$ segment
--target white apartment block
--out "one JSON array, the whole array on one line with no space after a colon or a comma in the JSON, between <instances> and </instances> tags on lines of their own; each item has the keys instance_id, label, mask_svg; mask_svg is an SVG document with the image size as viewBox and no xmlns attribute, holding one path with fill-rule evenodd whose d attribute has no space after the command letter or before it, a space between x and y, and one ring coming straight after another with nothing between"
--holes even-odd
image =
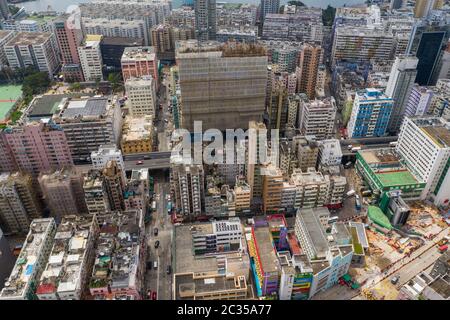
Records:
<instances>
[{"instance_id":1,"label":"white apartment block","mask_svg":"<svg viewBox=\"0 0 450 320\"><path fill-rule=\"evenodd\" d=\"M147 39L147 33L145 27L145 20L137 20L115 19L111 20L106 18L94 18L82 17L83 27L85 34L93 34L102 35L105 37L117 37L134 38Z\"/></svg>"},{"instance_id":2,"label":"white apartment block","mask_svg":"<svg viewBox=\"0 0 450 320\"><path fill-rule=\"evenodd\" d=\"M337 109L335 99L332 97L320 100L300 101L301 108L300 121L299 127L302 135L313 135L319 140L330 138L333 136L333 132Z\"/></svg>"},{"instance_id":3,"label":"white apartment block","mask_svg":"<svg viewBox=\"0 0 450 320\"><path fill-rule=\"evenodd\" d=\"M114 160L119 168L123 171L125 171L124 160L123 162L122 152L116 145L112 144L110 145L101 145L97 151L93 151L91 154L92 167L96 170L103 170L108 162L109 161Z\"/></svg>"},{"instance_id":4,"label":"white apartment block","mask_svg":"<svg viewBox=\"0 0 450 320\"><path fill-rule=\"evenodd\" d=\"M339 166L342 161L342 152L340 142L338 139L328 139L326 140L319 141L319 162L321 166L329 167L330 166Z\"/></svg>"},{"instance_id":5,"label":"white apartment block","mask_svg":"<svg viewBox=\"0 0 450 320\"><path fill-rule=\"evenodd\" d=\"M14 32L10 31L2 30L0 30L0 70L5 66L7 65L8 61L4 48L5 44L11 40L14 36Z\"/></svg>"},{"instance_id":6,"label":"white apartment block","mask_svg":"<svg viewBox=\"0 0 450 320\"><path fill-rule=\"evenodd\" d=\"M74 215L64 217L58 227L55 235L52 249L49 256L48 261L37 285L36 294L40 300L81 300L84 296L91 273L94 256L95 241L97 237L99 229L96 216L81 216Z\"/></svg>"},{"instance_id":7,"label":"white apartment block","mask_svg":"<svg viewBox=\"0 0 450 320\"><path fill-rule=\"evenodd\" d=\"M19 32L8 42L4 46L4 50L10 67L14 69L25 68L29 66L33 66L40 71L44 72L48 72L51 78L59 68L60 62L58 55L58 50L54 34L50 33L30 32Z\"/></svg>"},{"instance_id":8,"label":"white apartment block","mask_svg":"<svg viewBox=\"0 0 450 320\"><path fill-rule=\"evenodd\" d=\"M47 262L53 243L53 239L56 229L56 224L53 218L46 218L42 219L36 219L32 221L29 232L18 257L13 269L0 294L0 300L29 300L36 299L35 285L39 280Z\"/></svg>"},{"instance_id":9,"label":"white apartment block","mask_svg":"<svg viewBox=\"0 0 450 320\"><path fill-rule=\"evenodd\" d=\"M129 108L129 112L131 116L136 117L142 117L148 115L155 117L156 103L156 85L155 81L152 76L144 76L140 78L131 78L125 81L125 90L128 98Z\"/></svg>"},{"instance_id":10,"label":"white apartment block","mask_svg":"<svg viewBox=\"0 0 450 320\"><path fill-rule=\"evenodd\" d=\"M407 166L419 181L424 181L426 184L420 199L431 198L437 206L444 205L448 205L450 197L450 165L450 122L442 118L427 116L421 117L405 118L404 122L401 129L396 149L399 154Z\"/></svg>"},{"instance_id":11,"label":"white apartment block","mask_svg":"<svg viewBox=\"0 0 450 320\"><path fill-rule=\"evenodd\" d=\"M347 180L346 177L342 176L336 176L332 175L334 176L330 176L330 190L329 197L326 202L327 206L330 208L340 207L342 204L344 200L345 189L347 184Z\"/></svg>"},{"instance_id":12,"label":"white apartment block","mask_svg":"<svg viewBox=\"0 0 450 320\"><path fill-rule=\"evenodd\" d=\"M100 41L90 41L85 42L84 44L78 47L78 51L80 59L80 62L82 69L85 81L92 81L103 80L103 75L102 71L103 65L101 52L100 45Z\"/></svg>"}]
</instances>

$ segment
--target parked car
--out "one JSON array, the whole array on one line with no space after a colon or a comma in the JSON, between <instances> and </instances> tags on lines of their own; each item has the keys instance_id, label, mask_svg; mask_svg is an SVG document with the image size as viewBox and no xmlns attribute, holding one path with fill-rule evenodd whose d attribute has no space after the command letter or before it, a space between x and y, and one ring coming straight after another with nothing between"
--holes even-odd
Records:
<instances>
[{"instance_id":1,"label":"parked car","mask_svg":"<svg viewBox=\"0 0 450 320\"><path fill-rule=\"evenodd\" d=\"M395 285L396 284L397 284L400 278L398 275L396 275L391 278L391 283Z\"/></svg>"},{"instance_id":2,"label":"parked car","mask_svg":"<svg viewBox=\"0 0 450 320\"><path fill-rule=\"evenodd\" d=\"M147 298L150 299L151 299L152 295L152 290L148 290L147 293Z\"/></svg>"},{"instance_id":3,"label":"parked car","mask_svg":"<svg viewBox=\"0 0 450 320\"><path fill-rule=\"evenodd\" d=\"M156 243L154 245L155 249L157 249L158 248L160 244L159 240L158 240L154 242Z\"/></svg>"},{"instance_id":4,"label":"parked car","mask_svg":"<svg viewBox=\"0 0 450 320\"><path fill-rule=\"evenodd\" d=\"M168 267L167 265L167 270L166 271L169 276L172 272L172 269L170 265Z\"/></svg>"},{"instance_id":5,"label":"parked car","mask_svg":"<svg viewBox=\"0 0 450 320\"><path fill-rule=\"evenodd\" d=\"M158 228L154 228L154 236L157 236L158 234Z\"/></svg>"},{"instance_id":6,"label":"parked car","mask_svg":"<svg viewBox=\"0 0 450 320\"><path fill-rule=\"evenodd\" d=\"M142 165L144 162L141 160L140 160L136 162L136 165Z\"/></svg>"},{"instance_id":7,"label":"parked car","mask_svg":"<svg viewBox=\"0 0 450 320\"><path fill-rule=\"evenodd\" d=\"M152 261L148 261L146 265L148 270L151 270L152 268Z\"/></svg>"},{"instance_id":8,"label":"parked car","mask_svg":"<svg viewBox=\"0 0 450 320\"><path fill-rule=\"evenodd\" d=\"M152 300L157 300L157 293L155 290L152 294Z\"/></svg>"}]
</instances>

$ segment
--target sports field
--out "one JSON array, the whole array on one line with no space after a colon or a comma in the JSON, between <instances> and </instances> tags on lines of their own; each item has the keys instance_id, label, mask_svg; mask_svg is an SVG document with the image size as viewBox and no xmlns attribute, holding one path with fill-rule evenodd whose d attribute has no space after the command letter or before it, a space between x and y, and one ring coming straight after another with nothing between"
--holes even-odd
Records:
<instances>
[{"instance_id":1,"label":"sports field","mask_svg":"<svg viewBox=\"0 0 450 320\"><path fill-rule=\"evenodd\" d=\"M0 123L5 121L7 119L5 119L9 112L12 108L17 100L21 97L22 93L20 85L1 85L0 88Z\"/></svg>"}]
</instances>

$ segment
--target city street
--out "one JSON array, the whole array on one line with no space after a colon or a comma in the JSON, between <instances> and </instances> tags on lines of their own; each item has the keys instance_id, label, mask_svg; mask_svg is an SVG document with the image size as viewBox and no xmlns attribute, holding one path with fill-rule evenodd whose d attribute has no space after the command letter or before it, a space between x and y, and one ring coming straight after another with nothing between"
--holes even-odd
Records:
<instances>
[{"instance_id":1,"label":"city street","mask_svg":"<svg viewBox=\"0 0 450 320\"><path fill-rule=\"evenodd\" d=\"M167 213L167 205L168 201L167 197L170 193L170 187L167 178L161 174L155 177L155 191L156 211L152 213L152 220L146 228L148 243L149 253L147 261L151 261L152 268L146 272L146 290L157 291L157 299L162 300L171 300L171 291L172 275L167 275L167 267L172 265L171 261L173 237L173 226ZM158 228L158 236L154 235L154 228ZM157 270L154 269L154 261L158 262ZM155 241L159 241L159 247L155 248Z\"/></svg>"}]
</instances>

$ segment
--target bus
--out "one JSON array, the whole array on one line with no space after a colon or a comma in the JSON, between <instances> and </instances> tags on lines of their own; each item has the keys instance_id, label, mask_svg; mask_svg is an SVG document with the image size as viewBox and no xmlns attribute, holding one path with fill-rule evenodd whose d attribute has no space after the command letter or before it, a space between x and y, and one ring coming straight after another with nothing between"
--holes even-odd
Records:
<instances>
[{"instance_id":1,"label":"bus","mask_svg":"<svg viewBox=\"0 0 450 320\"><path fill-rule=\"evenodd\" d=\"M335 217L330 217L328 220L328 224L330 225L337 222L338 220L338 216L333 216Z\"/></svg>"}]
</instances>

